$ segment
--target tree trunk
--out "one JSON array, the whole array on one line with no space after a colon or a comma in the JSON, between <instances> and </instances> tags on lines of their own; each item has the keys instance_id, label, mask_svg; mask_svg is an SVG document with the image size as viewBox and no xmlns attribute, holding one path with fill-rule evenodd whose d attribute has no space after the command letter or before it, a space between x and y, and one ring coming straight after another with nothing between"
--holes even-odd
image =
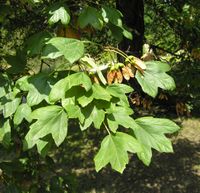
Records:
<instances>
[{"instance_id":1,"label":"tree trunk","mask_svg":"<svg viewBox=\"0 0 200 193\"><path fill-rule=\"evenodd\" d=\"M117 9L121 11L124 17L123 16L123 20L127 27L131 29L133 37L133 40L129 40L125 38L124 38L122 42L120 43L119 48L126 52L128 54L134 55L138 57L140 57L142 54L142 50L144 35L144 4L143 0L117 0Z\"/></svg>"}]
</instances>

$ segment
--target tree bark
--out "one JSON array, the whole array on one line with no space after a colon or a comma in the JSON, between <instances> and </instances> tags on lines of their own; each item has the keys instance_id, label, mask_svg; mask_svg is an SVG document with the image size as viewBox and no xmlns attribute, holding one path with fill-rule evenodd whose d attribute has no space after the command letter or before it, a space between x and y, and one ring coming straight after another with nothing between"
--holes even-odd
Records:
<instances>
[{"instance_id":1,"label":"tree bark","mask_svg":"<svg viewBox=\"0 0 200 193\"><path fill-rule=\"evenodd\" d=\"M142 54L142 50L144 35L144 4L143 0L117 0L117 9L121 11L124 17L123 16L123 20L127 27L131 29L133 37L133 40L129 40L125 38L123 40L119 45L119 48L126 52L128 54L134 55L138 57L140 57Z\"/></svg>"}]
</instances>

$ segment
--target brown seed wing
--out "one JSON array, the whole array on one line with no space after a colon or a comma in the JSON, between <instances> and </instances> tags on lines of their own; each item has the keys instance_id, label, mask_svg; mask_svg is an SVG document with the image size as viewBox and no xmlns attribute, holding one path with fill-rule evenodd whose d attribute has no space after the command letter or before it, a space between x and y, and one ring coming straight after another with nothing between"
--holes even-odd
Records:
<instances>
[{"instance_id":1,"label":"brown seed wing","mask_svg":"<svg viewBox=\"0 0 200 193\"><path fill-rule=\"evenodd\" d=\"M113 82L115 78L115 73L117 72L113 71L108 71L107 74L107 80L108 84L112 84L112 82Z\"/></svg>"},{"instance_id":2,"label":"brown seed wing","mask_svg":"<svg viewBox=\"0 0 200 193\"><path fill-rule=\"evenodd\" d=\"M122 73L120 69L119 68L116 72L116 76L117 80L118 83L122 83L123 79L123 77Z\"/></svg>"}]
</instances>

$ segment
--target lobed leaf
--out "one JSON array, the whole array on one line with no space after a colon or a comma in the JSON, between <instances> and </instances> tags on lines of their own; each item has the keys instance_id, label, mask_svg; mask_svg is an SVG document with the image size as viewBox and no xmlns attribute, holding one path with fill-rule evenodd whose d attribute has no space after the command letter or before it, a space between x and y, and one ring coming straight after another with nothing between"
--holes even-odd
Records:
<instances>
[{"instance_id":1,"label":"lobed leaf","mask_svg":"<svg viewBox=\"0 0 200 193\"><path fill-rule=\"evenodd\" d=\"M155 97L156 96L158 92L158 88L161 88L165 90L173 90L175 87L175 83L172 77L165 73L165 72L169 70L169 66L166 64L165 64L158 62L151 62L153 61L145 63L147 66L147 67L143 74L139 71L136 72L136 76L135 76L138 82L141 86L143 91L149 95L153 97Z\"/></svg>"},{"instance_id":2,"label":"lobed leaf","mask_svg":"<svg viewBox=\"0 0 200 193\"><path fill-rule=\"evenodd\" d=\"M53 6L49 12L50 15L53 15L49 18L48 23L51 25L56 23L60 20L63 25L67 25L68 24L70 20L70 16L67 9L63 6L54 6L54 8Z\"/></svg>"},{"instance_id":3,"label":"lobed leaf","mask_svg":"<svg viewBox=\"0 0 200 193\"><path fill-rule=\"evenodd\" d=\"M32 120L30 117L30 115L32 111L30 107L27 103L22 103L24 104L19 105L14 115L14 124L18 125L23 121L21 120L25 119L29 122L33 121Z\"/></svg>"},{"instance_id":4,"label":"lobed leaf","mask_svg":"<svg viewBox=\"0 0 200 193\"><path fill-rule=\"evenodd\" d=\"M53 37L55 38L51 38L46 44L50 44L54 46L63 56L64 54L65 59L69 61L72 64L78 60L83 56L84 52L84 43L79 40L70 38L58 37Z\"/></svg>"},{"instance_id":5,"label":"lobed leaf","mask_svg":"<svg viewBox=\"0 0 200 193\"><path fill-rule=\"evenodd\" d=\"M81 28L85 28L87 25L91 25L92 26L96 29L101 30L103 26L103 23L102 18L100 14L97 9L96 9L92 7L88 6L84 8L79 16L78 21L79 25Z\"/></svg>"},{"instance_id":6,"label":"lobed leaf","mask_svg":"<svg viewBox=\"0 0 200 193\"><path fill-rule=\"evenodd\" d=\"M140 118L135 120L135 124L132 128L138 141L142 144L143 148L143 151L138 154L138 156L147 166L150 163L152 154L152 148L160 152L173 152L173 150L171 142L168 138L166 138L164 134L176 132L179 128L176 124L171 121L167 119L162 119L150 117L143 117L145 118Z\"/></svg>"},{"instance_id":7,"label":"lobed leaf","mask_svg":"<svg viewBox=\"0 0 200 193\"><path fill-rule=\"evenodd\" d=\"M25 46L26 49L29 56L35 56L41 54L42 50L46 43L51 37L50 33L46 32L47 31L43 31L38 33L37 33L33 35L26 41Z\"/></svg>"},{"instance_id":8,"label":"lobed leaf","mask_svg":"<svg viewBox=\"0 0 200 193\"><path fill-rule=\"evenodd\" d=\"M63 108L59 106L53 105L54 106L49 106L40 108L32 112L31 116L33 119L37 119L37 121L30 126L30 129L25 138L26 142L25 144L26 148L31 148L41 139L49 134L51 134L57 146L59 146L64 140L67 134L68 124L68 117L66 113Z\"/></svg>"},{"instance_id":9,"label":"lobed leaf","mask_svg":"<svg viewBox=\"0 0 200 193\"><path fill-rule=\"evenodd\" d=\"M121 173L124 171L126 164L128 164L128 152L136 153L141 151L141 147L140 145L135 138L125 133L120 132L116 132L116 134L110 134L104 138L101 144L101 147L94 159L95 164L95 168L97 172L100 170L109 163L110 163L112 168L117 171Z\"/></svg>"},{"instance_id":10,"label":"lobed leaf","mask_svg":"<svg viewBox=\"0 0 200 193\"><path fill-rule=\"evenodd\" d=\"M60 99L64 99L65 97L65 93L71 89L72 87L76 86L80 86L86 90L87 91L89 91L92 86L92 84L90 78L83 72L78 72L67 76L66 78L62 79L59 81L53 86L49 96L50 101L54 102L59 100ZM74 96L77 96L75 93ZM81 90L80 88L79 90Z\"/></svg>"}]
</instances>

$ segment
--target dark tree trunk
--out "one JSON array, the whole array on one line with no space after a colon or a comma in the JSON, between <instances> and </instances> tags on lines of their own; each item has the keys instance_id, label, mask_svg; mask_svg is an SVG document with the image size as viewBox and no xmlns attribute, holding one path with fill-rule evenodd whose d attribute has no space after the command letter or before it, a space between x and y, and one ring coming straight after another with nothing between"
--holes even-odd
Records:
<instances>
[{"instance_id":1,"label":"dark tree trunk","mask_svg":"<svg viewBox=\"0 0 200 193\"><path fill-rule=\"evenodd\" d=\"M131 54L140 57L142 54L142 50L144 34L144 4L143 0L117 0L117 9L121 11L124 17L123 19L126 26L132 30L133 40L129 40L125 38L124 39L120 44L119 47L121 49L129 54Z\"/></svg>"}]
</instances>

